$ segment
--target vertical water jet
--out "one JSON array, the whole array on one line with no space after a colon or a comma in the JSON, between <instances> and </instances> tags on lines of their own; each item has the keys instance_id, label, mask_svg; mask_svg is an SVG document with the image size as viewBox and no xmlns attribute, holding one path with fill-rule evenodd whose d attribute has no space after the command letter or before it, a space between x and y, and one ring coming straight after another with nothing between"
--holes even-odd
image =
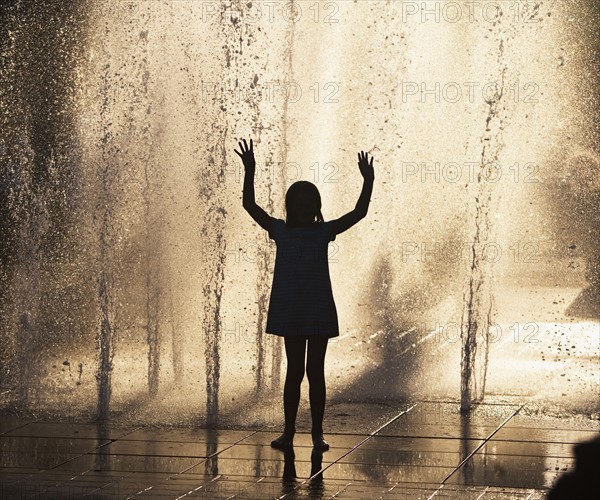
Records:
<instances>
[{"instance_id":1,"label":"vertical water jet","mask_svg":"<svg viewBox=\"0 0 600 500\"><path fill-rule=\"evenodd\" d=\"M461 410L468 411L473 403L482 401L484 397L488 362L490 329L494 320L494 254L489 250L495 250L494 242L494 220L495 186L499 179L500 172L499 161L501 152L504 146L502 134L505 124L505 117L503 113L506 109L504 102L507 66L504 58L506 34L502 32L499 21L495 27L495 40L498 45L495 56L496 64L498 69L494 95L486 97L487 111L484 130L480 139L482 149L475 181L473 202L475 206L475 212L473 220L474 232L469 254L468 286L463 296L463 307L461 315L461 379L460 402Z\"/></svg>"},{"instance_id":2,"label":"vertical water jet","mask_svg":"<svg viewBox=\"0 0 600 500\"><path fill-rule=\"evenodd\" d=\"M207 167L210 173L205 178L200 177L198 185L200 199L210 203L206 208L201 229L202 240L203 262L208 275L203 288L205 298L203 320L203 337L205 341L204 353L206 376L206 425L213 426L219 421L219 401L221 357L222 311L221 305L223 296L226 253L225 238L223 232L227 214L225 207L225 193L213 187L223 185L227 163L227 152L228 130L226 125L221 131L214 125L212 137L216 138L215 142L209 147Z\"/></svg>"},{"instance_id":3,"label":"vertical water jet","mask_svg":"<svg viewBox=\"0 0 600 500\"><path fill-rule=\"evenodd\" d=\"M150 90L150 82L155 83L159 75L153 74L149 61L150 16L147 12L140 27L139 40L141 52L141 60L139 64L139 100L145 119L140 120L141 125L136 144L142 143L140 162L143 166L142 190L144 226L145 226L143 252L145 280L145 326L148 349L148 390L150 395L156 395L159 389L161 365L161 321L164 296L163 276L165 264L163 257L164 219L160 211L162 190L164 183L161 161L160 148L164 140L164 91L156 94ZM152 47L161 56L159 60L165 60L165 30L162 30L159 47Z\"/></svg>"},{"instance_id":4,"label":"vertical water jet","mask_svg":"<svg viewBox=\"0 0 600 500\"><path fill-rule=\"evenodd\" d=\"M101 98L99 118L100 138L100 153L97 166L98 189L96 204L93 216L98 236L98 264L97 286L100 317L96 338L98 361L96 373L97 389L97 419L106 420L109 416L111 397L111 378L115 351L114 338L116 334L115 280L113 263L115 259L115 237L113 225L115 207L112 191L116 190L115 167L113 163L116 157L115 135L113 131L113 110L111 106L116 93L111 73L112 65L112 54L108 45L111 38L109 9L104 15L104 27L101 48L104 61L101 82Z\"/></svg>"}]
</instances>

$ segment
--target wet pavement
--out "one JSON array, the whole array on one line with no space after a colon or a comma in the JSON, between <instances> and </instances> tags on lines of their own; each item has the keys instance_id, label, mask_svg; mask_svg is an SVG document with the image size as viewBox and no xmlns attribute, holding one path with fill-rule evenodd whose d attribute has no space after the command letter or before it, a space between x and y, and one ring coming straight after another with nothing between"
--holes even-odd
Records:
<instances>
[{"instance_id":1,"label":"wet pavement","mask_svg":"<svg viewBox=\"0 0 600 500\"><path fill-rule=\"evenodd\" d=\"M383 418L374 404L371 415L364 407L355 413L363 416L353 426L348 421L331 418L326 438L332 448L321 454L313 453L309 433L299 432L296 436L293 450L286 453L270 448L270 441L278 435L278 429L216 429L157 427L27 420L10 415L1 416L0 425L0 498L74 499L145 498L208 498L271 499L275 498L402 499L452 498L461 499L543 499L557 477L574 466L573 444L598 436L600 421L573 417L553 418L528 413L525 404L480 404L464 415L453 402L416 402L399 406ZM335 406L329 406L325 413L336 414ZM337 415L348 416L350 406Z\"/></svg>"}]
</instances>

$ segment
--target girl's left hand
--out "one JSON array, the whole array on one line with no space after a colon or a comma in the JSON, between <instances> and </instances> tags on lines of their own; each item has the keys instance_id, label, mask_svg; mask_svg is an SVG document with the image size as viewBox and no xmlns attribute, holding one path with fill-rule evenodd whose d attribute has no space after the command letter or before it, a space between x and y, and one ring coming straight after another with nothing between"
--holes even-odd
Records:
<instances>
[{"instance_id":1,"label":"girl's left hand","mask_svg":"<svg viewBox=\"0 0 600 500\"><path fill-rule=\"evenodd\" d=\"M374 180L373 156L371 158L369 163L368 153L361 151L358 155L358 164L360 171L362 175L365 180Z\"/></svg>"}]
</instances>

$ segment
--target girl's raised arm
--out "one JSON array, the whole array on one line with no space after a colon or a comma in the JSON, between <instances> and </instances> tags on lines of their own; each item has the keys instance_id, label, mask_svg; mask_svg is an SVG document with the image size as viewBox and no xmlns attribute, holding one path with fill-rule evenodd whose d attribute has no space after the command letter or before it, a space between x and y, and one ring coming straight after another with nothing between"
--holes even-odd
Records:
<instances>
[{"instance_id":1,"label":"girl's raised arm","mask_svg":"<svg viewBox=\"0 0 600 500\"><path fill-rule=\"evenodd\" d=\"M369 163L368 154L361 151L358 155L358 165L364 180L362 190L354 210L337 219L332 221L333 229L334 234L338 234L347 230L367 215L369 205L373 187L374 179L373 158L372 156Z\"/></svg>"},{"instance_id":2,"label":"girl's raised arm","mask_svg":"<svg viewBox=\"0 0 600 500\"><path fill-rule=\"evenodd\" d=\"M250 148L244 138L243 142L238 142L241 153L234 149L236 153L241 158L245 168L245 172L243 190L243 206L255 221L266 231L270 231L273 218L266 213L255 201L254 185L255 161L253 150L253 139L250 140Z\"/></svg>"}]
</instances>

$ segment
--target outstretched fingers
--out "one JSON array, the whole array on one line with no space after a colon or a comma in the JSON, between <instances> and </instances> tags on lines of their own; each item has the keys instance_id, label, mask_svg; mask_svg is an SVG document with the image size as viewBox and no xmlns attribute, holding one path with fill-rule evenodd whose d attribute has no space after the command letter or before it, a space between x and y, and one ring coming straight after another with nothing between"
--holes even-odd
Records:
<instances>
[{"instance_id":1,"label":"outstretched fingers","mask_svg":"<svg viewBox=\"0 0 600 500\"><path fill-rule=\"evenodd\" d=\"M238 142L239 148L241 152L238 152L235 148L234 150L240 157L249 152L253 152L253 141L251 138L250 142L250 146L248 146L246 139L241 139L243 140Z\"/></svg>"},{"instance_id":2,"label":"outstretched fingers","mask_svg":"<svg viewBox=\"0 0 600 500\"><path fill-rule=\"evenodd\" d=\"M252 151L253 149L253 141L254 140L250 139L250 146L248 146L246 139L243 139L244 144L245 148L245 152Z\"/></svg>"},{"instance_id":3,"label":"outstretched fingers","mask_svg":"<svg viewBox=\"0 0 600 500\"><path fill-rule=\"evenodd\" d=\"M244 150L243 146L241 142L238 142L238 145L241 152L238 152L235 148L234 151L241 157L242 157Z\"/></svg>"}]
</instances>

